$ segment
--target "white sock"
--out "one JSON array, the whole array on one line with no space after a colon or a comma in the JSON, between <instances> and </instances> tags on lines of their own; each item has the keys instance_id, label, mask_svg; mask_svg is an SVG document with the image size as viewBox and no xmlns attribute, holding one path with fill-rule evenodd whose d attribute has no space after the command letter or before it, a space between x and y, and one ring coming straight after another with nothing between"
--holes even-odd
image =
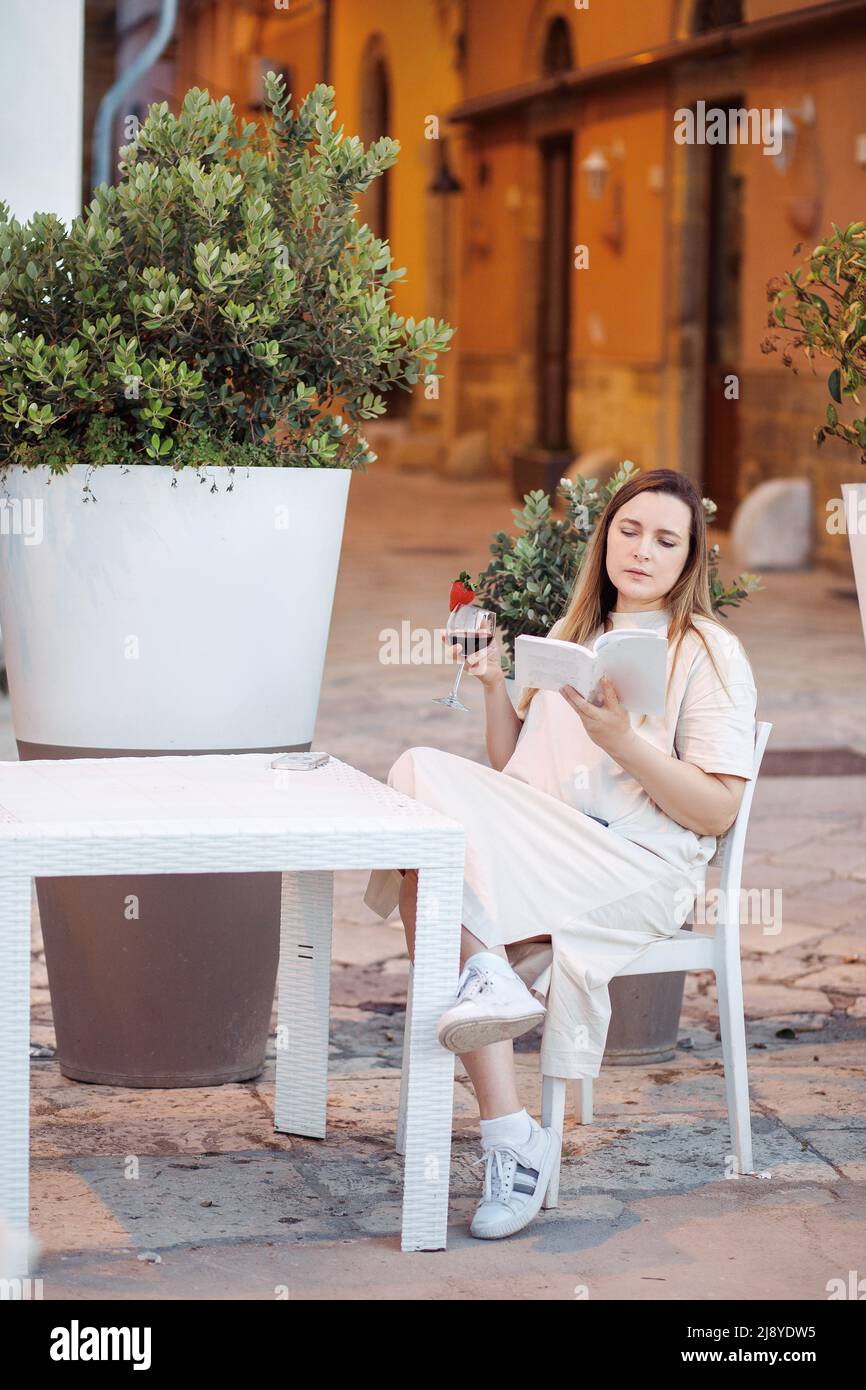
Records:
<instances>
[{"instance_id":1,"label":"white sock","mask_svg":"<svg viewBox=\"0 0 866 1390\"><path fill-rule=\"evenodd\" d=\"M524 1108L511 1114L480 1121L480 1128L482 1147L490 1147L495 1144L507 1143L518 1145L528 1141L532 1133L532 1128L527 1110Z\"/></svg>"}]
</instances>

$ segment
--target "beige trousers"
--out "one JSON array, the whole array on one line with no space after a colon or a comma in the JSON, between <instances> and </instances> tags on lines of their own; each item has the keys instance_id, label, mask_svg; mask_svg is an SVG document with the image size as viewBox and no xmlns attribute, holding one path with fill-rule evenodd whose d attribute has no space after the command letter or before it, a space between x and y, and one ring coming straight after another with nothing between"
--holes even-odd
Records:
<instances>
[{"instance_id":1,"label":"beige trousers","mask_svg":"<svg viewBox=\"0 0 866 1390\"><path fill-rule=\"evenodd\" d=\"M415 746L402 753L388 773L388 784L465 825L467 837L462 923L486 946L504 946L511 966L546 1006L540 1059L545 1074L569 1078L598 1076L610 1020L609 980L658 940L678 930L690 911L698 886L693 872L679 868L549 794L474 761L433 748ZM397 869L372 871L363 901L384 919L397 907L402 878ZM551 942L526 940L544 934Z\"/></svg>"}]
</instances>

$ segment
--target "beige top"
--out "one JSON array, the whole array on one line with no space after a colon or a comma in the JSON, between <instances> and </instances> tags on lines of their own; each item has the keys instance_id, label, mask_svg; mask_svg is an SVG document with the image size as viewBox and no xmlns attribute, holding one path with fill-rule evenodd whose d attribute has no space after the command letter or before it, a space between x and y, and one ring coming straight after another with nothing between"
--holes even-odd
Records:
<instances>
[{"instance_id":1,"label":"beige top","mask_svg":"<svg viewBox=\"0 0 866 1390\"><path fill-rule=\"evenodd\" d=\"M642 786L589 738L577 713L558 692L540 690L534 697L519 734L515 751L502 771L559 798L583 812L606 820L614 831L683 869L702 871L717 847L714 836L700 836L676 823L653 802ZM682 643L671 680L672 648L668 654L668 696L664 717L629 716L636 733L666 753L700 766L706 772L752 777L754 761L756 689L750 664L738 639L722 625L698 617L694 621L706 637L730 694L721 685L700 637L688 632ZM670 614L666 608L635 614L610 614L613 628L648 627L666 635ZM551 628L550 636L560 635L562 618Z\"/></svg>"}]
</instances>

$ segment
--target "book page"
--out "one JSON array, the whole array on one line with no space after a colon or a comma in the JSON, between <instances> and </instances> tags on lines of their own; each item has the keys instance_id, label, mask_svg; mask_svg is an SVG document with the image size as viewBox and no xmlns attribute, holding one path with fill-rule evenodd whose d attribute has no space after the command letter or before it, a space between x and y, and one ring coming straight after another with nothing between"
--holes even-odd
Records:
<instances>
[{"instance_id":1,"label":"book page","mask_svg":"<svg viewBox=\"0 0 866 1390\"><path fill-rule=\"evenodd\" d=\"M667 640L659 634L645 631L630 630L604 635L618 639L599 646L596 659L599 680L602 674L608 676L617 692L620 702L632 712L656 716L664 715L667 666Z\"/></svg>"},{"instance_id":2,"label":"book page","mask_svg":"<svg viewBox=\"0 0 866 1390\"><path fill-rule=\"evenodd\" d=\"M594 659L583 647L555 639L525 636L519 636L515 645L515 677L518 688L533 686L540 689L557 690L564 684L571 684L583 695L593 685Z\"/></svg>"}]
</instances>

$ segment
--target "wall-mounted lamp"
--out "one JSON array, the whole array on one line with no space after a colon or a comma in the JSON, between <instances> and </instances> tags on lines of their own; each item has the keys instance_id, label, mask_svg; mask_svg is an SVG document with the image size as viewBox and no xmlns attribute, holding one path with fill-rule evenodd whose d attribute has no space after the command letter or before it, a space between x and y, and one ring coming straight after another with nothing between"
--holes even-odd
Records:
<instances>
[{"instance_id":1,"label":"wall-mounted lamp","mask_svg":"<svg viewBox=\"0 0 866 1390\"><path fill-rule=\"evenodd\" d=\"M771 143L779 146L778 152L772 156L774 164L780 174L785 174L793 159L798 137L797 122L808 127L814 126L816 119L816 109L814 99L808 94L803 99L799 108L790 110L782 107L778 117L774 115L771 125Z\"/></svg>"},{"instance_id":2,"label":"wall-mounted lamp","mask_svg":"<svg viewBox=\"0 0 866 1390\"><path fill-rule=\"evenodd\" d=\"M599 202L604 201L609 189L610 202L601 234L604 241L615 253L621 251L625 234L623 210L624 196L624 180L622 170L625 154L625 145L621 139L616 139L605 149L596 146L580 164L585 179L587 194L592 201ZM612 176L615 164L617 170Z\"/></svg>"},{"instance_id":3,"label":"wall-mounted lamp","mask_svg":"<svg viewBox=\"0 0 866 1390\"><path fill-rule=\"evenodd\" d=\"M463 191L463 184L454 174L450 167L448 159L448 137L442 137L436 142L437 168L432 180L428 185L428 191L437 195L450 195Z\"/></svg>"},{"instance_id":4,"label":"wall-mounted lamp","mask_svg":"<svg viewBox=\"0 0 866 1390\"><path fill-rule=\"evenodd\" d=\"M601 150L595 149L581 162L581 169L585 178L588 197L594 201L600 201L604 194L610 169L610 164Z\"/></svg>"},{"instance_id":5,"label":"wall-mounted lamp","mask_svg":"<svg viewBox=\"0 0 866 1390\"><path fill-rule=\"evenodd\" d=\"M613 161L621 163L625 155L625 144L620 138L612 142L606 150L600 147L594 147L581 163L581 169L584 174L588 196L594 201L601 201L606 191Z\"/></svg>"}]
</instances>

